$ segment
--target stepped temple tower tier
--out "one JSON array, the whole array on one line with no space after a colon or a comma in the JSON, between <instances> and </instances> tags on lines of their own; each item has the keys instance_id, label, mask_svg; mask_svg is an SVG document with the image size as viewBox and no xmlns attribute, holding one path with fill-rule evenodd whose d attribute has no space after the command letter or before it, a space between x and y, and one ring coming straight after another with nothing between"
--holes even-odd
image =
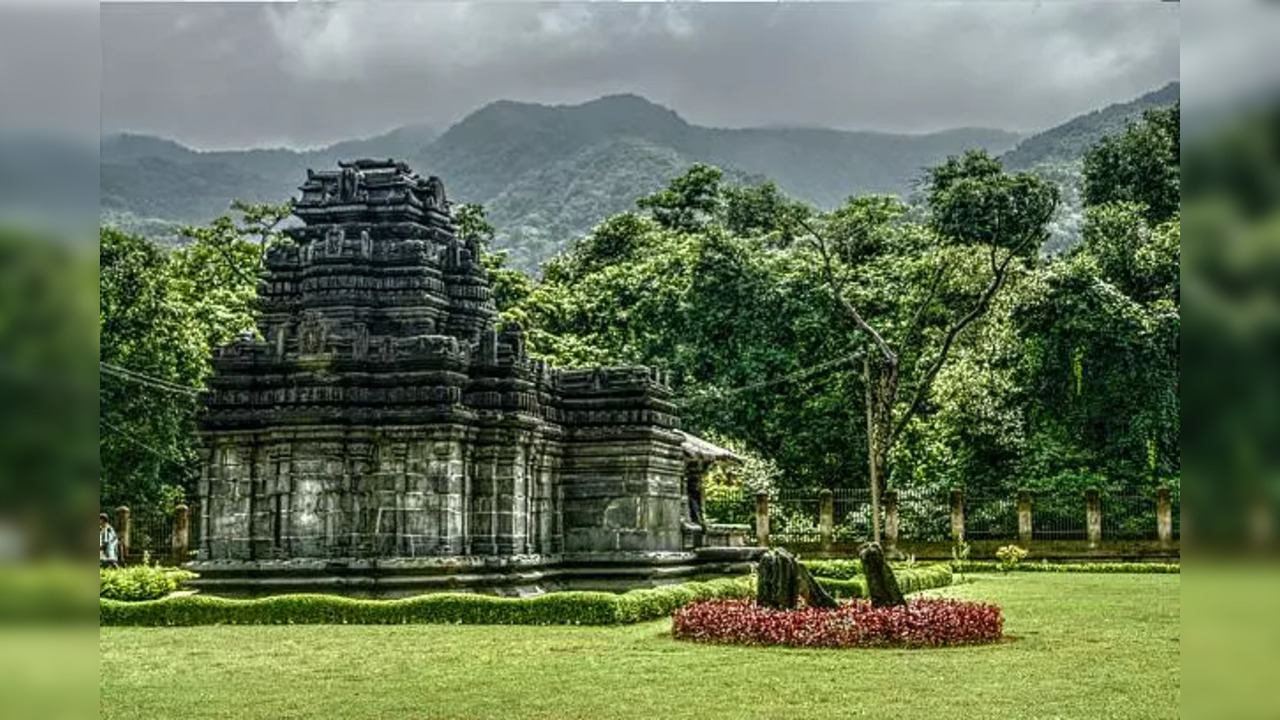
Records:
<instances>
[{"instance_id":1,"label":"stepped temple tower tier","mask_svg":"<svg viewBox=\"0 0 1280 720\"><path fill-rule=\"evenodd\" d=\"M549 567L582 559L656 558L689 550L690 520L685 457L669 386L660 372L641 367L560 370L528 357L521 328L500 325L476 243L457 239L442 181L416 175L403 162L358 160L333 171L309 172L294 210L302 224L287 231L290 242L269 249L259 285L259 338L243 338L216 353L201 431L206 461L199 484L199 569L215 579L220 571L301 567L356 570L383 567L502 565Z\"/></svg>"}]
</instances>

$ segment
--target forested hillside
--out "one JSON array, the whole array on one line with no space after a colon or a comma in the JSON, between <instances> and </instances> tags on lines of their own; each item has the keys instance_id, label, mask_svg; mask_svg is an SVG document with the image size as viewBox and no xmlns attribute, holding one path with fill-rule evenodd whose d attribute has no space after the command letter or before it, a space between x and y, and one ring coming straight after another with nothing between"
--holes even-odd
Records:
<instances>
[{"instance_id":1,"label":"forested hillside","mask_svg":"<svg viewBox=\"0 0 1280 720\"><path fill-rule=\"evenodd\" d=\"M903 135L811 129L716 129L689 124L672 111L633 95L613 95L579 105L555 106L499 101L477 110L431 142L425 133L398 131L359 144L343 143L306 154L282 150L197 153L166 140L141 136L114 136L103 139L102 184L104 219L123 227L150 232L167 227L158 221L200 224L226 211L232 199L275 203L291 196L307 167L318 167L361 156L403 158L420 172L442 176L453 201L486 204L498 228L496 245L512 249L512 262L530 272L574 238L588 231L603 218L631 206L639 198L662 187L672 175L698 161L717 165L734 178L769 177L788 193L822 207L832 207L851 194L908 192L922 170L952 154L978 147L998 153L1013 147L1020 136L999 130L965 129L927 135Z\"/></svg>"},{"instance_id":2,"label":"forested hillside","mask_svg":"<svg viewBox=\"0 0 1280 720\"><path fill-rule=\"evenodd\" d=\"M102 137L100 173L101 212L104 222L160 240L173 241L180 225L205 223L228 211L233 200L277 203L291 197L308 167L330 166L340 160L361 157L404 157L418 152L437 135L431 128L410 125L370 139L346 141L316 151L300 152L284 149L210 152L197 152L170 140L135 134L119 134Z\"/></svg>"},{"instance_id":3,"label":"forested hillside","mask_svg":"<svg viewBox=\"0 0 1280 720\"><path fill-rule=\"evenodd\" d=\"M1035 171L1059 187L1064 199L1044 250L1054 253L1078 241L1082 219L1080 198L1081 159L1087 149L1108 133L1118 132L1147 109L1176 102L1179 88L1174 84L1129 103L1107 107L1026 139L1000 130L962 129L920 136L798 128L726 129L692 125L672 111L634 95L612 95L579 105L549 106L500 100L476 111L437 137L429 128L407 127L367 140L344 142L316 151L267 150L195 152L176 143L148 136L120 135L103 138L101 176L103 222L171 242L179 224L207 222L226 211L233 199L276 203L292 196L307 167L331 166L339 160L360 157L393 157L406 160L418 171L442 177L454 202L485 204L496 228L495 247L509 249L511 265L532 273L574 239L590 231L601 220L633 206L636 200L661 188L670 177L699 161L722 169L730 181L768 179L792 197L824 209L834 208L850 196L882 193L907 197L921 181L925 169L968 149L983 149L1001 157L1010 169Z\"/></svg>"},{"instance_id":4,"label":"forested hillside","mask_svg":"<svg viewBox=\"0 0 1280 720\"><path fill-rule=\"evenodd\" d=\"M1178 104L1180 96L1180 84L1175 82L1130 102L1115 105L1081 116L1024 140L1015 148L1001 157L1004 164L1011 169L1033 171L1058 186L1062 194L1061 208L1053 223L1051 236L1044 249L1046 253L1058 253L1080 241L1083 220L1084 204L1081 196L1083 177L1083 162L1088 150L1105 137L1122 133L1130 123L1139 120L1146 111Z\"/></svg>"}]
</instances>

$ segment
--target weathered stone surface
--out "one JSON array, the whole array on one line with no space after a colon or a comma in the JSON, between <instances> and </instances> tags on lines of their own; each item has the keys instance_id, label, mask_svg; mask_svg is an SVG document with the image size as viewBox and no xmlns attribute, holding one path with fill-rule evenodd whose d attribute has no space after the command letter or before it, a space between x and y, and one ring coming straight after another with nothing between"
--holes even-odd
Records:
<instances>
[{"instance_id":1,"label":"weathered stone surface","mask_svg":"<svg viewBox=\"0 0 1280 720\"><path fill-rule=\"evenodd\" d=\"M796 609L799 605L799 599L803 598L809 607L834 608L839 604L812 577L805 567L783 548L764 553L758 561L756 604L775 609Z\"/></svg>"},{"instance_id":2,"label":"weathered stone surface","mask_svg":"<svg viewBox=\"0 0 1280 720\"><path fill-rule=\"evenodd\" d=\"M358 160L331 171L309 172L294 210L303 225L287 231L293 242L269 250L259 288L261 339L242 339L217 352L201 430L206 457L200 482L199 555L203 561L352 560L455 556L545 556L598 552L658 552L682 550L682 521L689 518L684 462L670 390L661 373L642 366L559 370L528 357L520 326L500 327L476 243L457 239L442 181L421 177L395 161Z\"/></svg>"},{"instance_id":3,"label":"weathered stone surface","mask_svg":"<svg viewBox=\"0 0 1280 720\"><path fill-rule=\"evenodd\" d=\"M905 599L879 544L873 542L865 545L859 553L868 589L868 594L873 606L880 607L906 605Z\"/></svg>"}]
</instances>

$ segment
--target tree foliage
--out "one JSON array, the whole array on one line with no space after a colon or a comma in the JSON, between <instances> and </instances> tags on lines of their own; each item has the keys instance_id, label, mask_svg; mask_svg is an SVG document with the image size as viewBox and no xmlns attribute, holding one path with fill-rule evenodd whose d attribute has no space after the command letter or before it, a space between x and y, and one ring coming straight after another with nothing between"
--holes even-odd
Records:
<instances>
[{"instance_id":1,"label":"tree foliage","mask_svg":"<svg viewBox=\"0 0 1280 720\"><path fill-rule=\"evenodd\" d=\"M1180 105L1148 110L1142 120L1129 126L1125 132L1104 138L1086 155L1084 166L1084 205L1096 206L1120 202L1136 203L1144 208L1143 213L1148 222L1156 224L1169 220L1178 213L1181 199L1180 184Z\"/></svg>"},{"instance_id":2,"label":"tree foliage","mask_svg":"<svg viewBox=\"0 0 1280 720\"><path fill-rule=\"evenodd\" d=\"M918 203L877 195L851 197L827 212L790 198L771 183L730 183L716 167L695 165L628 211L611 215L547 264L537 281L508 266L507 255L487 250L497 232L481 205L454 208L458 237L480 249L502 319L524 327L530 352L563 367L602 364L646 364L671 370L684 426L731 444L770 467L769 487L866 487L872 457L888 486L942 491L954 487L1006 495L1021 487L1079 490L1097 484L1113 492L1138 493L1178 477L1179 224L1167 153L1146 158L1177 135L1169 116L1154 113L1090 155L1090 197L1079 247L1049 260L1039 256L1059 200L1056 188L1033 174L1010 172L984 152L955 156L926 171ZM239 206L238 216L184 231L191 244L170 253L117 231L102 231L102 358L167 385L199 387L207 375L210 349L253 327L255 280L264 248L275 242L288 207ZM104 495L121 501L158 498L191 480L193 401L151 385L103 377L103 440Z\"/></svg>"},{"instance_id":3,"label":"tree foliage","mask_svg":"<svg viewBox=\"0 0 1280 720\"><path fill-rule=\"evenodd\" d=\"M258 274L266 248L285 239L277 231L291 207L235 204L236 217L224 216L205 227L183 228L188 245L169 251L144 239L109 227L100 230L100 356L103 366L100 413L101 494L106 505L126 504L151 507L174 502L192 487L198 463L194 437L197 391L209 375L211 351L241 334L255 332L255 297Z\"/></svg>"}]
</instances>

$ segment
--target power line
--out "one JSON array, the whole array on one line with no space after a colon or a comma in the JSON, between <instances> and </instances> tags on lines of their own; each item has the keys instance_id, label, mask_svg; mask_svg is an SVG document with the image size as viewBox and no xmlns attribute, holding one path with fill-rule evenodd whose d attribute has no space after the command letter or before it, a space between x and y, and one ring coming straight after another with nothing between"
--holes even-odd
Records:
<instances>
[{"instance_id":1,"label":"power line","mask_svg":"<svg viewBox=\"0 0 1280 720\"><path fill-rule=\"evenodd\" d=\"M100 417L100 423L112 430L119 436L133 444L146 450L161 459L183 468L187 467L189 463L178 460L174 456L151 445L141 440L131 433L113 424L105 419Z\"/></svg>"},{"instance_id":2,"label":"power line","mask_svg":"<svg viewBox=\"0 0 1280 720\"><path fill-rule=\"evenodd\" d=\"M169 381L100 360L100 369L107 374L117 378L144 385L167 392L197 397L202 393L200 389L177 384Z\"/></svg>"}]
</instances>

